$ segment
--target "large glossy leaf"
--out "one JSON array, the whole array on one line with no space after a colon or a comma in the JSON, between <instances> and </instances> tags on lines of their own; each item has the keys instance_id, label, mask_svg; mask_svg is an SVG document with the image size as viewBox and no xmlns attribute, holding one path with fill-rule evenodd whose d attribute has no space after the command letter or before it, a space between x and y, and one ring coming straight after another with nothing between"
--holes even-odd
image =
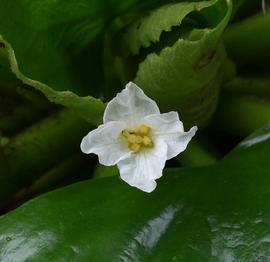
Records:
<instances>
[{"instance_id":1,"label":"large glossy leaf","mask_svg":"<svg viewBox=\"0 0 270 262\"><path fill-rule=\"evenodd\" d=\"M269 203L270 193L270 164L269 160L270 148L270 124L243 142L227 157L216 165L204 168L188 169L167 169L163 178L159 181L157 190L150 194L144 193L130 187L115 177L100 179L76 184L44 195L26 204L0 219L0 260L6 261L158 261L268 261L270 254L270 246L269 242L270 232L270 207Z\"/></svg>"}]
</instances>

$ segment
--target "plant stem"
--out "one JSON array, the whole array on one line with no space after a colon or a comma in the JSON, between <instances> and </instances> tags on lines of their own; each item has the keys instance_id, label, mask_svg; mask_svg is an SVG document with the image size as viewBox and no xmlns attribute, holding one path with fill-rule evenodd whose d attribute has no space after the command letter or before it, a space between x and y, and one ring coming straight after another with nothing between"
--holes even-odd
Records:
<instances>
[{"instance_id":1,"label":"plant stem","mask_svg":"<svg viewBox=\"0 0 270 262\"><path fill-rule=\"evenodd\" d=\"M72 112L64 109L63 111L56 113L41 121L11 139L9 143L0 151L0 182L6 181L3 189L1 184L0 197L0 206L3 205L8 196L15 189L31 184L33 180L50 168L68 157L75 151L79 149L80 140L85 133L90 130L89 124L79 118Z\"/></svg>"},{"instance_id":2,"label":"plant stem","mask_svg":"<svg viewBox=\"0 0 270 262\"><path fill-rule=\"evenodd\" d=\"M224 90L229 93L234 94L254 95L256 96L263 97L270 96L270 78L268 77L236 77L231 81L227 83L223 86L223 90Z\"/></svg>"},{"instance_id":3,"label":"plant stem","mask_svg":"<svg viewBox=\"0 0 270 262\"><path fill-rule=\"evenodd\" d=\"M47 104L46 108L43 102L40 101L35 104L15 92L10 94L4 93L0 93L0 132L8 136L11 136L22 129L32 124L40 119L49 113L56 106L52 105L48 105L50 103L46 101Z\"/></svg>"},{"instance_id":4,"label":"plant stem","mask_svg":"<svg viewBox=\"0 0 270 262\"><path fill-rule=\"evenodd\" d=\"M20 85L22 86L17 86L16 90L18 94L27 100L30 101L33 106L39 110L48 111L55 107L55 104L50 103L47 99L38 92L37 91L33 89L33 87L25 85Z\"/></svg>"},{"instance_id":5,"label":"plant stem","mask_svg":"<svg viewBox=\"0 0 270 262\"><path fill-rule=\"evenodd\" d=\"M77 154L73 155L62 162L45 173L36 180L28 187L22 189L15 195L11 201L11 207L17 206L28 199L32 198L35 196L45 192L54 187L64 179L74 175L78 175L82 169L85 165L85 161L78 152Z\"/></svg>"},{"instance_id":6,"label":"plant stem","mask_svg":"<svg viewBox=\"0 0 270 262\"><path fill-rule=\"evenodd\" d=\"M254 16L246 19L238 23L231 25L224 34L225 46L227 50L229 56L239 65L245 65L249 64L256 63L256 65L261 65L261 63L268 62L270 65L270 39L269 35L270 21L270 13L267 13Z\"/></svg>"},{"instance_id":7,"label":"plant stem","mask_svg":"<svg viewBox=\"0 0 270 262\"><path fill-rule=\"evenodd\" d=\"M12 135L16 132L25 127L30 125L41 118L42 114L43 113L26 104L22 104L14 107L10 113L10 114L4 116L0 116L0 131L6 135Z\"/></svg>"},{"instance_id":8,"label":"plant stem","mask_svg":"<svg viewBox=\"0 0 270 262\"><path fill-rule=\"evenodd\" d=\"M216 118L216 123L219 128L229 133L240 137L244 137L250 134L257 129L270 122L270 104L267 100L260 98L246 95L242 96L233 96L229 94L223 94L221 97L219 106L217 111Z\"/></svg>"}]
</instances>

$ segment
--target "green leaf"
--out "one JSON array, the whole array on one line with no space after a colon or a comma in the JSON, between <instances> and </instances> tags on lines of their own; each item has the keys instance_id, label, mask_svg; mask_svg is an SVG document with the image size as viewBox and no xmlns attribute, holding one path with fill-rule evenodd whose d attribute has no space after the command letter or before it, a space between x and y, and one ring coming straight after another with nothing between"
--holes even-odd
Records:
<instances>
[{"instance_id":1,"label":"green leaf","mask_svg":"<svg viewBox=\"0 0 270 262\"><path fill-rule=\"evenodd\" d=\"M203 9L211 6L217 1L213 0L214 1L203 1L195 3L193 2L182 2L175 4L168 4L161 7L157 9L152 11L149 15L138 20L133 23L126 29L127 31L124 35L122 39L123 44L126 50L134 55L138 55L141 48L146 48L151 46L152 44L160 41L161 35L164 32L168 32L172 31L172 27L177 26L181 26L185 17L192 12L196 11L199 12Z\"/></svg>"},{"instance_id":2,"label":"green leaf","mask_svg":"<svg viewBox=\"0 0 270 262\"><path fill-rule=\"evenodd\" d=\"M144 193L127 185L115 177L99 179L75 184L52 192L33 200L14 211L0 218L0 260L7 261L121 261L256 261L267 261L270 255L269 236L270 207L269 203L270 191L269 157L270 151L270 124L263 129L244 141L226 158L215 165L203 168L167 169L156 190L150 194Z\"/></svg>"},{"instance_id":3,"label":"green leaf","mask_svg":"<svg viewBox=\"0 0 270 262\"><path fill-rule=\"evenodd\" d=\"M89 65L90 56L85 54L81 57L83 52L86 52L86 48L91 48L90 44L97 35L102 29L106 20L106 16L99 16L102 11L102 5L97 2L92 3L83 0L79 1L32 1L21 0L11 1L1 1L1 9L0 13L2 20L0 27L0 34L10 43L14 50L18 61L21 72L28 77L44 83L52 87L57 90L72 90L81 93L86 93L82 91L91 88L91 84L90 80L87 81L85 68ZM12 15L13 19L9 19ZM92 86L92 94L94 93Z\"/></svg>"},{"instance_id":4,"label":"green leaf","mask_svg":"<svg viewBox=\"0 0 270 262\"><path fill-rule=\"evenodd\" d=\"M224 66L228 61L220 41L221 35L229 20L231 13L231 2L223 0L191 2L170 3L150 12L147 16L137 20L116 33L113 27L111 39L108 35L105 50L105 55L107 67L108 84L111 85L117 81L127 82L132 79L151 97L156 101L163 111L177 110L181 113L181 117L187 126L196 125L205 125L209 120L215 110L218 97L220 83L224 75ZM120 52L116 47L118 42L122 47ZM107 52L111 49L112 54Z\"/></svg>"},{"instance_id":5,"label":"green leaf","mask_svg":"<svg viewBox=\"0 0 270 262\"><path fill-rule=\"evenodd\" d=\"M94 94L95 87L90 76L94 76L99 71L92 72L90 71L101 66L96 59L94 62L96 52L100 55L101 49L92 43L102 32L107 24L110 20L131 8L139 5L139 0L134 0L121 1L117 0L107 0L103 1L95 0L70 0L72 1L58 0L53 1L45 0L30 1L26 0L2 0L0 14L1 18L0 33L6 41L10 43L14 50L22 73L28 77L42 82L52 87L57 90L73 90L79 93ZM150 0L143 5L145 6L155 2Z\"/></svg>"},{"instance_id":6,"label":"green leaf","mask_svg":"<svg viewBox=\"0 0 270 262\"><path fill-rule=\"evenodd\" d=\"M94 125L100 123L105 104L92 97L79 97L87 95L100 96L102 92L103 81L102 68L102 47L100 38L105 27L111 20L133 8L137 10L155 5L161 1L148 0L141 4L139 0L128 0L124 1L114 0L72 0L68 1L62 0L51 1L47 0L30 1L26 0L2 0L0 14L1 19L0 28L0 45L1 53L5 49L8 54L12 69L16 76L25 83L40 91L51 101L74 110ZM4 81L0 71L0 82Z\"/></svg>"},{"instance_id":7,"label":"green leaf","mask_svg":"<svg viewBox=\"0 0 270 262\"><path fill-rule=\"evenodd\" d=\"M16 59L14 51L10 44L2 38L0 34L0 42L4 43L6 52L8 56L10 63L11 68L13 72L23 83L33 87L37 90L44 94L48 99L50 101L54 103L62 105L74 111L83 118L92 124L97 125L102 122L102 116L105 108L105 104L102 101L91 96L81 97L73 92L69 91L56 91L51 87L39 81L31 79L26 76L20 71L18 67L18 63Z\"/></svg>"}]
</instances>

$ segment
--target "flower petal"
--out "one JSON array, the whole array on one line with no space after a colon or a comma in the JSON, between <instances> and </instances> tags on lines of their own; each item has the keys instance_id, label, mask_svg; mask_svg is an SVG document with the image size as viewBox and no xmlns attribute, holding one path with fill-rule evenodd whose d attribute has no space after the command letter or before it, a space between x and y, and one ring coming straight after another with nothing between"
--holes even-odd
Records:
<instances>
[{"instance_id":1,"label":"flower petal","mask_svg":"<svg viewBox=\"0 0 270 262\"><path fill-rule=\"evenodd\" d=\"M119 121L113 121L105 124L101 125L96 129L88 133L83 139L81 143L81 148L82 152L88 154L93 153L98 155L99 161L101 164L109 166L114 165L123 159L129 157L131 153L130 150L121 143L119 136L122 130L126 127L124 123Z\"/></svg>"},{"instance_id":2,"label":"flower petal","mask_svg":"<svg viewBox=\"0 0 270 262\"><path fill-rule=\"evenodd\" d=\"M128 158L122 160L117 164L120 171L120 177L126 182L132 186L136 187L146 192L150 192L154 190L156 186L156 182L154 180L161 177L163 168L164 168L167 156L167 145L161 140L157 140L155 143L154 148L143 151L132 155Z\"/></svg>"},{"instance_id":3,"label":"flower petal","mask_svg":"<svg viewBox=\"0 0 270 262\"><path fill-rule=\"evenodd\" d=\"M115 98L112 99L108 104L105 110L103 119L104 123L111 121L117 121L120 119L123 121L133 124L135 124L144 117L151 114L156 114L160 113L159 109L155 101L146 96L142 90L138 86L131 82L129 82L126 86L124 90L117 94Z\"/></svg>"},{"instance_id":4,"label":"flower petal","mask_svg":"<svg viewBox=\"0 0 270 262\"><path fill-rule=\"evenodd\" d=\"M167 160L174 157L185 150L188 144L197 131L197 127L195 126L191 128L188 132L184 132L183 123L179 119L178 112L168 112L170 113L159 114L148 116L143 119L153 130L155 138L156 137L163 140L167 144L168 148L167 153Z\"/></svg>"}]
</instances>

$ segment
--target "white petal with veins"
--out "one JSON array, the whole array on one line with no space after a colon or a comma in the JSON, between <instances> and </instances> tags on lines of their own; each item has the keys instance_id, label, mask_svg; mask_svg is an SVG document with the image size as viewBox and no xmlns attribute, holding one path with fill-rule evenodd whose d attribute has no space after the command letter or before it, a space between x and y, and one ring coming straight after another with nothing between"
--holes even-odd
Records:
<instances>
[{"instance_id":1,"label":"white petal with veins","mask_svg":"<svg viewBox=\"0 0 270 262\"><path fill-rule=\"evenodd\" d=\"M162 171L165 165L167 158L167 145L161 140L156 139L155 144L153 149L147 149L140 153L133 154L128 158L122 160L117 164L120 171L120 176L125 182L142 190L148 192L150 192L154 190L156 186L156 183L154 183L154 180L160 178L162 175Z\"/></svg>"},{"instance_id":2,"label":"white petal with veins","mask_svg":"<svg viewBox=\"0 0 270 262\"><path fill-rule=\"evenodd\" d=\"M83 139L81 143L81 148L82 152L87 154L94 153L98 155L100 163L107 166L114 165L121 160L130 156L131 154L130 150L123 145L119 139L120 132L125 128L125 123L117 121L113 121L99 126L98 128L88 133Z\"/></svg>"},{"instance_id":3,"label":"white petal with veins","mask_svg":"<svg viewBox=\"0 0 270 262\"><path fill-rule=\"evenodd\" d=\"M111 100L108 104L105 110L103 119L104 123L111 121L120 121L118 120L125 121L133 125L138 124L141 119L146 116L150 114L159 114L160 112L158 107L155 101L146 96L142 90L138 86L131 82L126 85L126 87L124 90L116 95L116 97Z\"/></svg>"},{"instance_id":4,"label":"white petal with veins","mask_svg":"<svg viewBox=\"0 0 270 262\"><path fill-rule=\"evenodd\" d=\"M167 160L174 157L185 150L188 144L197 131L197 127L192 127L188 132L184 132L183 124L180 120L177 112L172 111L172 112L161 114L150 115L144 118L145 123L152 127L154 131L154 135L160 139L167 143L168 149L167 156Z\"/></svg>"}]
</instances>

